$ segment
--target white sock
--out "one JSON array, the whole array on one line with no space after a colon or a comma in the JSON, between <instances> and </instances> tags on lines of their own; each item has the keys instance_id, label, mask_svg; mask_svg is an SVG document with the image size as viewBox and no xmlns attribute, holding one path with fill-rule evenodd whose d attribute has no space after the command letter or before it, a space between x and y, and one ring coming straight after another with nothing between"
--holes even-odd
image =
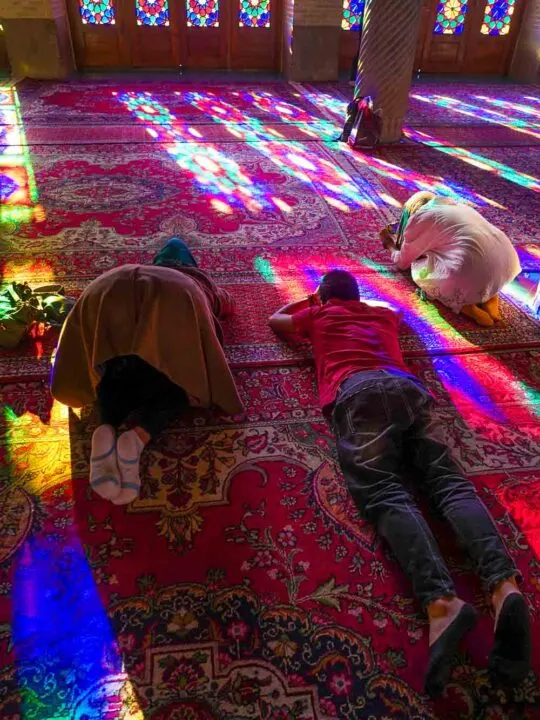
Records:
<instances>
[{"instance_id":1,"label":"white sock","mask_svg":"<svg viewBox=\"0 0 540 720\"><path fill-rule=\"evenodd\" d=\"M111 425L100 425L95 431L92 437L92 446L90 462L90 485L95 492L105 499L113 500L121 493L121 482L120 473L117 462L116 443L116 433Z\"/></svg>"},{"instance_id":2,"label":"white sock","mask_svg":"<svg viewBox=\"0 0 540 720\"><path fill-rule=\"evenodd\" d=\"M145 444L134 430L129 430L121 435L117 442L117 448L118 466L120 470L121 478L121 490L118 496L113 500L114 504L121 505L130 503L139 495L141 482L139 475L139 468L140 458Z\"/></svg>"}]
</instances>

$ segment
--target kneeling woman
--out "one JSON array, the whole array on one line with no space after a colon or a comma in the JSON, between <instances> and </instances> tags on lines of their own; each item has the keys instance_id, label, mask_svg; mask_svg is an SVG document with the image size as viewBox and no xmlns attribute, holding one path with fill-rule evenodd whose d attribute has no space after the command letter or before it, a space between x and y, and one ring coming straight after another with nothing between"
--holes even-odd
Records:
<instances>
[{"instance_id":1,"label":"kneeling woman","mask_svg":"<svg viewBox=\"0 0 540 720\"><path fill-rule=\"evenodd\" d=\"M178 239L173 239L157 256L152 266L134 265L121 266L99 277L87 287L67 319L60 338L53 370L51 392L55 399L71 407L80 407L97 402L101 422L93 434L90 473L90 482L95 492L117 504L126 504L136 498L140 491L139 460L145 445L191 405L206 407L218 406L230 414L241 413L242 405L222 348L222 331L219 320L232 312L232 301L227 292L219 288L196 264L187 247ZM116 431L130 416L132 428L116 438Z\"/></svg>"},{"instance_id":2,"label":"kneeling woman","mask_svg":"<svg viewBox=\"0 0 540 720\"><path fill-rule=\"evenodd\" d=\"M428 298L438 300L457 313L462 313L483 326L493 326L494 322L500 320L498 292L520 273L521 269L517 253L506 235L486 220L473 207L426 192L420 192L412 196L405 204L396 240L388 227L380 233L384 247L392 251L392 258L399 268L405 270L410 268L413 280Z\"/></svg>"}]
</instances>

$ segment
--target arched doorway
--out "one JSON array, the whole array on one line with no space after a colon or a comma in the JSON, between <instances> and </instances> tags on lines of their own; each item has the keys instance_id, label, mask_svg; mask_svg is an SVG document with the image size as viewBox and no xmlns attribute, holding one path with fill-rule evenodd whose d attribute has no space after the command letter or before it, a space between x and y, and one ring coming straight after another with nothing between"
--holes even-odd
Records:
<instances>
[{"instance_id":1,"label":"arched doorway","mask_svg":"<svg viewBox=\"0 0 540 720\"><path fill-rule=\"evenodd\" d=\"M76 58L79 69L100 68L179 68L263 70L269 71L278 70L280 63L281 16L282 0L68 0Z\"/></svg>"}]
</instances>

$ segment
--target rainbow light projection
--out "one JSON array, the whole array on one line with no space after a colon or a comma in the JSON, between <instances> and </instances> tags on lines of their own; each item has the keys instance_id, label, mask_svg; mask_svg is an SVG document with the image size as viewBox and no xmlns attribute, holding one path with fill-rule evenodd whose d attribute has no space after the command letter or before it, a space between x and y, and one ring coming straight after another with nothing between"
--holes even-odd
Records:
<instances>
[{"instance_id":1,"label":"rainbow light projection","mask_svg":"<svg viewBox=\"0 0 540 720\"><path fill-rule=\"evenodd\" d=\"M502 36L509 34L513 14L515 10L515 0L487 0L484 12L484 21L481 28L481 35Z\"/></svg>"},{"instance_id":2,"label":"rainbow light projection","mask_svg":"<svg viewBox=\"0 0 540 720\"><path fill-rule=\"evenodd\" d=\"M16 89L9 87L0 87L0 224L10 224L44 219L44 210L38 203L39 196L24 130L20 105Z\"/></svg>"},{"instance_id":3,"label":"rainbow light projection","mask_svg":"<svg viewBox=\"0 0 540 720\"><path fill-rule=\"evenodd\" d=\"M471 423L481 428L486 421L511 422L517 425L528 423L534 436L540 439L540 393L514 377L507 367L461 336L452 325L440 315L435 305L423 302L414 292L411 285L410 292L404 293L402 285L394 281L387 267L366 259L360 262L349 257L335 257L330 262L317 256L305 257L300 268L294 257L282 256L273 263L262 257L255 258L255 268L266 281L281 288L285 301L298 300L315 291L324 273L334 269L344 269L354 274L358 281L362 298L383 300L403 312L404 320L424 341L426 350L431 350L435 372L460 413L465 414ZM511 386L516 405L510 413L504 405L499 404L500 387L506 392ZM459 344L459 354L454 354ZM477 353L482 353L480 362Z\"/></svg>"},{"instance_id":4,"label":"rainbow light projection","mask_svg":"<svg viewBox=\"0 0 540 720\"><path fill-rule=\"evenodd\" d=\"M399 166L375 157L354 151L348 145L341 145L340 151L346 153L350 153L352 162L369 166L371 170L382 177L386 178L413 192L424 190L429 190L441 196L467 202L473 205L483 206L487 205L501 209L506 209L495 201L450 181L446 180L439 176L425 175L409 169L405 169Z\"/></svg>"},{"instance_id":5,"label":"rainbow light projection","mask_svg":"<svg viewBox=\"0 0 540 720\"><path fill-rule=\"evenodd\" d=\"M468 10L468 0L444 0L443 2L439 2L437 8L436 20L433 32L436 34L442 34L459 35L463 33L467 10Z\"/></svg>"},{"instance_id":6,"label":"rainbow light projection","mask_svg":"<svg viewBox=\"0 0 540 720\"><path fill-rule=\"evenodd\" d=\"M500 125L515 131L529 135L535 138L540 138L540 132L534 129L539 125L517 118L509 118L507 113L504 114L497 111L467 103L456 98L438 95L430 95L413 94L412 97L422 102L439 106L460 114L490 123Z\"/></svg>"},{"instance_id":7,"label":"rainbow light projection","mask_svg":"<svg viewBox=\"0 0 540 720\"><path fill-rule=\"evenodd\" d=\"M317 192L323 196L327 203L344 212L349 212L351 207L373 207L369 185L361 179L353 181L348 174L329 160L314 152L309 151L302 143L291 141L286 142L266 139L270 136L284 138L277 130L265 127L261 121L220 100L212 93L185 93L186 100L217 123L225 125L233 136L251 146L270 160L285 173L309 185ZM286 105L275 100L276 112L279 113L286 109ZM255 96L253 101L258 103L262 100L261 109L265 108L268 97L262 98ZM283 104L281 111L276 108Z\"/></svg>"},{"instance_id":8,"label":"rainbow light projection","mask_svg":"<svg viewBox=\"0 0 540 720\"><path fill-rule=\"evenodd\" d=\"M21 718L46 717L71 718L77 701L77 717L117 718L125 716L121 709L130 709L129 718L144 720L131 683L123 667L121 654L97 589L90 564L77 532L77 522L73 512L72 521L63 511L60 523L51 521L42 528L33 524L31 532L19 551L13 575L12 606L12 640L21 699ZM54 401L47 422L28 412L19 417L6 405L3 410L6 430L7 464L11 479L10 492L20 494L20 511L24 512L25 492L42 496L41 502L53 503L53 507L61 503L72 509L75 503L73 496L68 408ZM50 491L61 490L61 497L51 500ZM73 697L74 687L83 691L78 698Z\"/></svg>"},{"instance_id":9,"label":"rainbow light projection","mask_svg":"<svg viewBox=\"0 0 540 720\"><path fill-rule=\"evenodd\" d=\"M474 99L482 100L490 104L511 112L516 112L527 115L531 115L536 119L540 120L540 108L536 108L526 104L508 101L483 95L474 95ZM540 124L535 124L534 127L540 127Z\"/></svg>"},{"instance_id":10,"label":"rainbow light projection","mask_svg":"<svg viewBox=\"0 0 540 720\"><path fill-rule=\"evenodd\" d=\"M247 91L240 94L243 99L261 111L278 118L281 123L296 127L304 134L317 141L333 140L337 138L341 130L340 126L333 122L313 115L297 106L282 100L268 92L251 92ZM247 116L248 122L253 123L253 118Z\"/></svg>"},{"instance_id":11,"label":"rainbow light projection","mask_svg":"<svg viewBox=\"0 0 540 720\"><path fill-rule=\"evenodd\" d=\"M441 152L457 158L468 164L489 172L535 192L540 192L540 180L532 176L520 172L508 166L493 160L469 151L463 148L453 146L426 133L410 128L404 128L403 132L406 137L417 142L430 146Z\"/></svg>"},{"instance_id":12,"label":"rainbow light projection","mask_svg":"<svg viewBox=\"0 0 540 720\"><path fill-rule=\"evenodd\" d=\"M202 138L201 133L195 128L182 126L166 107L153 98L150 93L129 92L118 95L118 99L142 122L146 124L147 133L164 144L168 153L182 169L189 173L207 193L214 196L214 200L221 203L223 212L232 211L230 205L244 206L253 213L268 205L264 189L245 174L236 162L217 150L213 145L197 141Z\"/></svg>"},{"instance_id":13,"label":"rainbow light projection","mask_svg":"<svg viewBox=\"0 0 540 720\"><path fill-rule=\"evenodd\" d=\"M302 86L297 86L301 92L297 95L301 95L311 103L322 113L333 119L334 117L338 118L341 126L345 117L348 101L340 99L326 93L320 92L312 92L305 90Z\"/></svg>"}]
</instances>

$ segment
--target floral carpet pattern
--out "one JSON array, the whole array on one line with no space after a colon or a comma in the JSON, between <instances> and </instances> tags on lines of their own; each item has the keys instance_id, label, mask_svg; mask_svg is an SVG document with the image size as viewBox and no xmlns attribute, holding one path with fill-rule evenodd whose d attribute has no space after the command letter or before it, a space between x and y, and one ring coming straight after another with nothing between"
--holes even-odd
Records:
<instances>
[{"instance_id":1,"label":"floral carpet pattern","mask_svg":"<svg viewBox=\"0 0 540 720\"><path fill-rule=\"evenodd\" d=\"M88 485L89 439L96 420L90 408L77 415L52 401L46 385L56 334L36 334L14 352L0 351L0 717L24 720L311 720L377 718L429 720L534 720L540 706L540 469L540 325L530 306L540 275L538 154L535 150L540 103L528 87L420 84L411 90L410 135L399 145L364 154L335 143L347 97L342 85L312 86L281 83L195 84L103 81L63 83L25 83L17 89L20 117L7 109L12 91L0 92L0 177L11 178L0 209L1 279L60 284L74 297L98 274L123 263L147 262L171 234L184 236L202 266L237 298L238 314L225 328L225 344L246 410L235 418L194 411L155 441L144 454L141 496L128 507L115 507L91 493ZM364 296L385 298L404 310L401 344L411 368L433 392L449 445L491 512L522 574L536 645L533 671L519 687L495 687L486 672L493 629L489 600L447 528L426 509L461 595L479 608L481 619L461 650L446 696L434 704L422 694L422 677L427 658L427 624L397 563L350 502L337 466L331 430L320 413L309 347L284 345L266 327L270 311L313 290L322 274L335 266L355 272ZM407 275L394 270L377 237L380 227L398 217L400 204L413 192L427 187L470 202L507 233L519 252L524 274L504 291L501 325L487 330L418 297Z\"/></svg>"}]
</instances>

